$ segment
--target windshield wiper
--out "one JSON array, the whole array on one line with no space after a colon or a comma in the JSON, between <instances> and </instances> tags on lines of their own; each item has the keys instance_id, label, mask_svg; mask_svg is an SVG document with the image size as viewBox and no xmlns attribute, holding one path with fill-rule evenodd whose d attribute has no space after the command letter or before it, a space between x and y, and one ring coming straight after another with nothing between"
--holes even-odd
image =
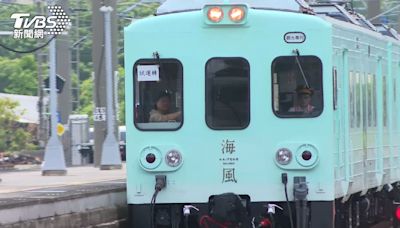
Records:
<instances>
[{"instance_id":1,"label":"windshield wiper","mask_svg":"<svg viewBox=\"0 0 400 228\"><path fill-rule=\"evenodd\" d=\"M307 80L302 67L298 57L300 56L299 50L298 49L294 49L296 50L293 50L294 55L295 53L296 62L299 68L302 75L302 76L307 88L310 88L309 84Z\"/></svg>"}]
</instances>

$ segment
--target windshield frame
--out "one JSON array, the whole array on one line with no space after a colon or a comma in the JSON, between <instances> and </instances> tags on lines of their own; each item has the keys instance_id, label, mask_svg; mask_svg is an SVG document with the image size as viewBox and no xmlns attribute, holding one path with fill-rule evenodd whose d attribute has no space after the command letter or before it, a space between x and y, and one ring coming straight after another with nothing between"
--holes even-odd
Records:
<instances>
[{"instance_id":1,"label":"windshield frame","mask_svg":"<svg viewBox=\"0 0 400 228\"><path fill-rule=\"evenodd\" d=\"M182 62L176 58L162 58L158 59L142 58L136 61L133 66L133 92L132 97L133 95L133 107L134 111L132 116L135 128L141 131L178 131L183 127L184 123L184 71ZM140 86L137 80L137 74L136 70L138 65L144 65L159 64L159 63L163 64L168 63L175 63L179 69L180 74L181 80L181 113L182 111L181 117L181 121L173 122L139 122L135 119L138 117L138 113L136 113L137 104L135 100L141 96L138 97L137 92L140 92ZM154 127L142 127L151 123Z\"/></svg>"},{"instance_id":2,"label":"windshield frame","mask_svg":"<svg viewBox=\"0 0 400 228\"><path fill-rule=\"evenodd\" d=\"M276 62L277 61L282 58L289 57L296 58L296 56L291 55L287 56L282 55L280 56L276 56L273 60L270 67L271 71L269 77L270 77L271 89L271 107L273 112L276 117L285 119L289 118L289 119L312 118L316 118L320 116L324 111L325 106L324 99L324 92L323 87L324 73L323 75L324 70L324 66L322 61L321 58L315 55L302 55L298 56L299 59L306 57L312 57L317 59L320 63L320 69L319 73L320 77L320 91L321 95L320 100L320 109L319 109L317 114L313 114L307 115L306 114L300 115L296 115L294 111L294 114L282 114L278 112L275 110L274 81L274 72L276 72L274 66ZM304 65L302 65L303 69L306 68ZM310 81L310 77L308 77L308 81ZM307 72L305 69L306 75L307 77ZM277 76L277 81L279 77L280 76ZM294 93L293 97L297 95L295 94ZM299 67L296 64L295 67ZM296 82L296 87L298 86ZM280 100L277 101L280 103ZM310 87L313 88L313 86Z\"/></svg>"}]
</instances>

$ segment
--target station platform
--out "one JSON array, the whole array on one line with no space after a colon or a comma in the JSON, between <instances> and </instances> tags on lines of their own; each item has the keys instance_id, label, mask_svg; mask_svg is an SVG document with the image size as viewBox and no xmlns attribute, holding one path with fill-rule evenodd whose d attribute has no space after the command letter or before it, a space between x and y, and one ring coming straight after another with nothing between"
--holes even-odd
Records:
<instances>
[{"instance_id":1,"label":"station platform","mask_svg":"<svg viewBox=\"0 0 400 228\"><path fill-rule=\"evenodd\" d=\"M5 172L0 172L0 227L5 228L28 227L55 227L59 228L80 227L124 227L127 213L126 202L126 186L125 181L126 173L125 164L122 169L116 170L103 170L93 167L72 167L67 169L67 175L63 176L42 176L40 167L34 167Z\"/></svg>"}]
</instances>

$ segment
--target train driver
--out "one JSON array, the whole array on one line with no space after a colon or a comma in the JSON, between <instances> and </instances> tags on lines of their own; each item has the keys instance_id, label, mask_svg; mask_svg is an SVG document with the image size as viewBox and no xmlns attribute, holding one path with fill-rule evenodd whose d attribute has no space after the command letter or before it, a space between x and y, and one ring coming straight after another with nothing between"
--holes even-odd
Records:
<instances>
[{"instance_id":1,"label":"train driver","mask_svg":"<svg viewBox=\"0 0 400 228\"><path fill-rule=\"evenodd\" d=\"M311 114L315 109L315 108L311 103L313 92L314 91L310 88L303 85L301 85L296 88L297 98L297 100L296 105L290 108L289 111L290 112L301 112L304 114Z\"/></svg>"},{"instance_id":2,"label":"train driver","mask_svg":"<svg viewBox=\"0 0 400 228\"><path fill-rule=\"evenodd\" d=\"M181 111L173 112L171 112L171 95L165 90L164 90L160 92L160 93L157 97L154 107L150 112L149 122L168 122L173 121L171 122L177 121L181 121Z\"/></svg>"}]
</instances>

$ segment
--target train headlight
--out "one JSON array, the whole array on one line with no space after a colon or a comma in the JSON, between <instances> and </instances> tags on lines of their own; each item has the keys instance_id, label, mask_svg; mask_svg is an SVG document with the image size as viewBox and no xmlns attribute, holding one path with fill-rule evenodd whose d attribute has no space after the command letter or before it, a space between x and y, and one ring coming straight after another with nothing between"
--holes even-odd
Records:
<instances>
[{"instance_id":1,"label":"train headlight","mask_svg":"<svg viewBox=\"0 0 400 228\"><path fill-rule=\"evenodd\" d=\"M208 15L208 19L213 22L216 23L220 22L223 19L224 15L223 11L221 7L216 6L216 7L209 8L207 15Z\"/></svg>"},{"instance_id":2,"label":"train headlight","mask_svg":"<svg viewBox=\"0 0 400 228\"><path fill-rule=\"evenodd\" d=\"M280 148L276 153L276 161L281 165L286 165L290 163L292 159L293 156L291 151L289 149L285 148Z\"/></svg>"},{"instance_id":3,"label":"train headlight","mask_svg":"<svg viewBox=\"0 0 400 228\"><path fill-rule=\"evenodd\" d=\"M167 153L165 157L165 160L168 166L175 167L179 166L182 162L182 156L180 152L176 150L171 150L168 152Z\"/></svg>"},{"instance_id":4,"label":"train headlight","mask_svg":"<svg viewBox=\"0 0 400 228\"><path fill-rule=\"evenodd\" d=\"M229 12L229 16L232 21L237 23L242 21L245 17L245 10L241 7L233 7Z\"/></svg>"}]
</instances>

